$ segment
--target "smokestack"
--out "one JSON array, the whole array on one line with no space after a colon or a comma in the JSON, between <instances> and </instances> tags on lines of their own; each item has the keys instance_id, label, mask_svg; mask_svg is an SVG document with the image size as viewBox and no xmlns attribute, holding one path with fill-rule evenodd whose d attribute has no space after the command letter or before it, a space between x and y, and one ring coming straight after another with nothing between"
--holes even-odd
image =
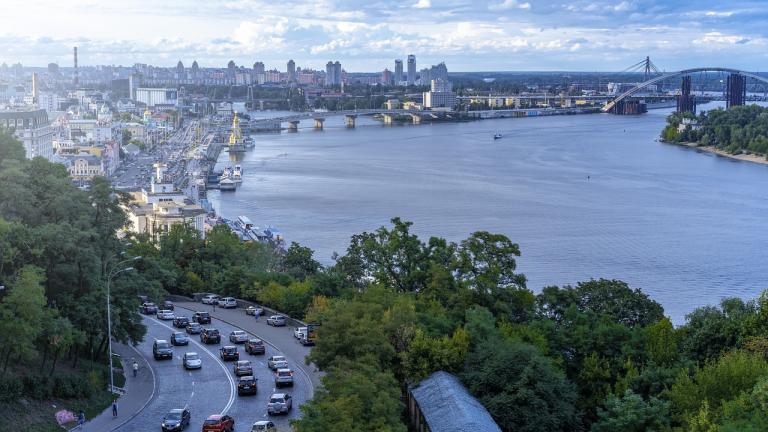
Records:
<instances>
[{"instance_id":1,"label":"smokestack","mask_svg":"<svg viewBox=\"0 0 768 432\"><path fill-rule=\"evenodd\" d=\"M74 86L78 86L79 84L78 60L77 55L77 47L74 47L74 69L73 82Z\"/></svg>"}]
</instances>

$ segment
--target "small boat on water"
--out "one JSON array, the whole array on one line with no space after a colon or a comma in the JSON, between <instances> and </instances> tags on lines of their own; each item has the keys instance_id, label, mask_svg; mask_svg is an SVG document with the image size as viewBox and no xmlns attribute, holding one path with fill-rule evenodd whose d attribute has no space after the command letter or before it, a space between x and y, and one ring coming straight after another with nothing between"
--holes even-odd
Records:
<instances>
[{"instance_id":1,"label":"small boat on water","mask_svg":"<svg viewBox=\"0 0 768 432\"><path fill-rule=\"evenodd\" d=\"M231 167L227 166L228 167L225 167L220 177L220 181L222 181L225 179L232 179L233 173L233 171Z\"/></svg>"},{"instance_id":2,"label":"small boat on water","mask_svg":"<svg viewBox=\"0 0 768 432\"><path fill-rule=\"evenodd\" d=\"M237 183L241 183L242 181L242 167L239 165L235 165L234 169L231 176L232 180Z\"/></svg>"},{"instance_id":3,"label":"small boat on water","mask_svg":"<svg viewBox=\"0 0 768 432\"><path fill-rule=\"evenodd\" d=\"M495 134L493 138L494 138L494 140L500 139L502 138L502 134L500 133L496 133L498 134Z\"/></svg>"},{"instance_id":4,"label":"small boat on water","mask_svg":"<svg viewBox=\"0 0 768 432\"><path fill-rule=\"evenodd\" d=\"M235 191L236 189L236 184L231 178L227 177L228 178L222 178L219 183L219 189L222 191Z\"/></svg>"}]
</instances>

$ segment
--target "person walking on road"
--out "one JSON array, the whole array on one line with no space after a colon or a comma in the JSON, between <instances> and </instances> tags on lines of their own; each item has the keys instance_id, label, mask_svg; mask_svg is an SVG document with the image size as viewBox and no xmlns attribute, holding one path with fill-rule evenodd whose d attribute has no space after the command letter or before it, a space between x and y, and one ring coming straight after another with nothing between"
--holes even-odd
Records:
<instances>
[{"instance_id":1,"label":"person walking on road","mask_svg":"<svg viewBox=\"0 0 768 432\"><path fill-rule=\"evenodd\" d=\"M77 422L78 424L77 428L82 430L83 426L85 423L85 414L83 410L80 410L78 416Z\"/></svg>"},{"instance_id":2,"label":"person walking on road","mask_svg":"<svg viewBox=\"0 0 768 432\"><path fill-rule=\"evenodd\" d=\"M117 400L113 401L112 408L113 418L116 418L118 414L118 406L116 401Z\"/></svg>"},{"instance_id":3,"label":"person walking on road","mask_svg":"<svg viewBox=\"0 0 768 432\"><path fill-rule=\"evenodd\" d=\"M137 377L137 373L139 368L139 366L136 360L134 359L132 366L133 370L133 374L134 378Z\"/></svg>"}]
</instances>

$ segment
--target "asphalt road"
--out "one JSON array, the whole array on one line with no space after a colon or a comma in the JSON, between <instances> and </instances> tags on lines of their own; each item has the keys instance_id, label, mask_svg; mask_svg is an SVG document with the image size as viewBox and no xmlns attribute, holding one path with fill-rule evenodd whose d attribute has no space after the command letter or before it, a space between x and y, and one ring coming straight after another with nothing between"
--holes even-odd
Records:
<instances>
[{"instance_id":1,"label":"asphalt road","mask_svg":"<svg viewBox=\"0 0 768 432\"><path fill-rule=\"evenodd\" d=\"M162 418L170 409L186 407L190 409L192 420L189 431L200 430L204 420L209 414L225 413L234 417L237 430L248 430L253 422L268 418L275 423L280 431L288 431L290 420L300 415L299 406L311 398L313 390L309 377L295 366L296 362L304 361L287 356L290 368L295 370L293 388L285 387L279 390L275 389L272 371L265 365L268 356L284 354L267 344L266 354L251 356L244 352L242 345L237 345L242 360L252 360L254 375L258 380L258 393L254 396L238 396L236 390L237 379L233 372L233 362L219 361L219 347L229 345L228 336L231 331L240 329L216 319L208 326L218 329L222 335L222 344L200 345L198 334L190 336L190 346L174 347L174 358L170 360L153 360L152 345L155 339L169 339L173 329L171 321L161 321L152 316L143 318L148 330L146 339L136 347L148 361L153 371L140 370L140 374L153 373L156 380L155 394L150 402L138 415L116 430L121 432L159 430ZM286 416L267 416L266 405L271 393L284 392L291 394L294 400L292 412ZM203 360L203 367L199 370L185 371L180 361L184 352L198 352ZM176 311L183 315L188 315L184 309Z\"/></svg>"}]
</instances>

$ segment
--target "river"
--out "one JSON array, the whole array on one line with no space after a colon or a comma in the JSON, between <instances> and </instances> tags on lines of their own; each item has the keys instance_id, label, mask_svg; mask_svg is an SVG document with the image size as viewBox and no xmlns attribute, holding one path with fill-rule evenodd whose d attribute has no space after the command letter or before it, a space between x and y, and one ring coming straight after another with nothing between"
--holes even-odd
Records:
<instances>
[{"instance_id":1,"label":"river","mask_svg":"<svg viewBox=\"0 0 768 432\"><path fill-rule=\"evenodd\" d=\"M327 120L325 130L316 132L307 121L297 133L255 134L256 146L243 160L244 182L235 193L210 192L209 199L224 217L249 216L255 223L279 227L288 239L313 248L319 261L330 264L333 252L343 253L352 234L376 229L396 216L414 222L413 230L425 240L432 234L458 242L477 229L503 233L521 246L518 270L528 276L528 287L538 292L543 286L569 284L592 278L617 278L643 290L663 305L666 312L678 325L694 307L716 303L723 297L755 298L768 284L768 277L761 264L768 242L765 217L768 212L768 167L734 160L655 141L670 110L655 110L641 116L616 116L603 114L491 120L477 122L384 126L370 119L359 119L356 129L345 129L342 119ZM493 140L493 133L503 133L503 139Z\"/></svg>"}]
</instances>

